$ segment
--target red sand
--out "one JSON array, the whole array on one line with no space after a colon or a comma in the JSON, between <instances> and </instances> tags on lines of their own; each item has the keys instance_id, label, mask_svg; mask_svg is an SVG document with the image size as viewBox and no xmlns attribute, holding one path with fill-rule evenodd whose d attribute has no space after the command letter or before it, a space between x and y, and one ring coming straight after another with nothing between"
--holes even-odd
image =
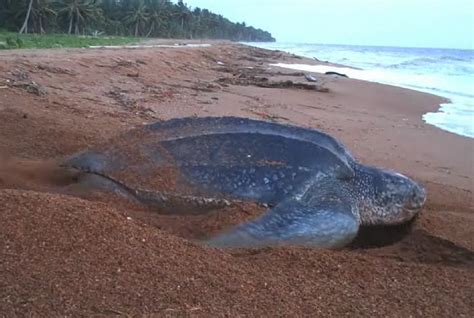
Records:
<instances>
[{"instance_id":1,"label":"red sand","mask_svg":"<svg viewBox=\"0 0 474 318\"><path fill-rule=\"evenodd\" d=\"M303 76L267 66L271 62L316 63L284 54L223 43L208 48L117 50L41 50L0 52L0 314L7 316L110 315L205 316L394 316L469 316L474 310L474 293L473 140L445 132L422 122L421 115L437 108L441 98L404 89L342 78L321 77L329 93L291 88L266 88L223 84L219 79L226 77L250 79L265 77L272 81L304 81ZM259 214L264 209L251 204L239 205L197 216L163 216L106 194L87 195L85 200L70 195L76 176L57 167L58 160L77 151L102 143L122 132L143 124L165 119L192 115L236 115L291 123L322 129L339 138L362 162L396 169L425 183L430 199L410 235L393 244L370 249L348 248L339 252L292 247L271 249L230 251L204 248L193 241Z\"/></svg>"}]
</instances>

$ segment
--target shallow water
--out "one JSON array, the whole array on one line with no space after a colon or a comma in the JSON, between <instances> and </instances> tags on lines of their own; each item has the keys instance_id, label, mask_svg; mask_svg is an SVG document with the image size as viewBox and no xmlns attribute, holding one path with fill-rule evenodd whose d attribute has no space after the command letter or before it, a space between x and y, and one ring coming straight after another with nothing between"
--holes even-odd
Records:
<instances>
[{"instance_id":1,"label":"shallow water","mask_svg":"<svg viewBox=\"0 0 474 318\"><path fill-rule=\"evenodd\" d=\"M457 134L474 138L474 50L415 48L331 45L284 43L274 42L276 43L252 43L252 45L268 49L280 50L324 61L346 65L354 68L338 68L321 65L317 66L304 64L279 65L309 72L325 72L330 70L344 73L353 78L393 85L430 93L447 98L451 102L440 105L438 112L427 113L423 117L424 121L443 129Z\"/></svg>"}]
</instances>

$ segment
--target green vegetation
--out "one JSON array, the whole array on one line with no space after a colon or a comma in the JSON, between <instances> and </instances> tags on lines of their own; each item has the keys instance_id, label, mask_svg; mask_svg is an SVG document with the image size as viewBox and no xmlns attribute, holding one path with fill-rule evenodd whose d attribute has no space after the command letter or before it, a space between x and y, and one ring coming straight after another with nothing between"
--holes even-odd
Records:
<instances>
[{"instance_id":1,"label":"green vegetation","mask_svg":"<svg viewBox=\"0 0 474 318\"><path fill-rule=\"evenodd\" d=\"M122 44L132 42L127 36L142 37L180 38L192 39L196 38L225 39L236 41L274 41L270 33L241 23L234 23L220 15L215 14L206 9L188 7L182 0L176 3L166 0L0 0L0 28L13 32L18 32L21 36L11 33L0 32L0 46L11 47L42 47L69 46L78 47L90 45ZM49 36L23 35L28 33L43 34L47 33ZM62 33L76 36L59 35ZM114 35L119 37L102 37Z\"/></svg>"},{"instance_id":2,"label":"green vegetation","mask_svg":"<svg viewBox=\"0 0 474 318\"><path fill-rule=\"evenodd\" d=\"M137 42L139 39L132 37L121 37L115 36L111 37L101 36L80 36L64 34L20 34L12 32L0 31L0 49L32 48L55 48L68 47L77 48L98 45L123 45Z\"/></svg>"}]
</instances>

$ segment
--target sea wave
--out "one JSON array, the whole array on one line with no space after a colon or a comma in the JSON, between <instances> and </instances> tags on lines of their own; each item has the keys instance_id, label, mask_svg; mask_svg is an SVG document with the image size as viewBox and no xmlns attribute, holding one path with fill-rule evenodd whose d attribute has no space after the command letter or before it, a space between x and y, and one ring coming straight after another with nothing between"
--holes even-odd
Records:
<instances>
[{"instance_id":1,"label":"sea wave","mask_svg":"<svg viewBox=\"0 0 474 318\"><path fill-rule=\"evenodd\" d=\"M453 95L467 98L471 98L474 99L474 95L465 92L450 90L440 88L436 87L426 86L420 85L408 84L406 85L416 89L422 90L426 90L430 92L435 92L439 93L440 96Z\"/></svg>"},{"instance_id":2,"label":"sea wave","mask_svg":"<svg viewBox=\"0 0 474 318\"><path fill-rule=\"evenodd\" d=\"M474 53L470 53L472 54L468 54L466 57L448 56L444 56L440 57L441 60L452 61L469 62L473 62L474 60Z\"/></svg>"},{"instance_id":3,"label":"sea wave","mask_svg":"<svg viewBox=\"0 0 474 318\"><path fill-rule=\"evenodd\" d=\"M456 67L458 70L465 71L473 71L467 67L466 63L471 63L474 59L467 57L464 58L451 56L443 56L438 58L423 57L419 57L398 63L386 65L382 63L376 63L381 67L400 69L411 67L416 67L420 68L424 67L441 66L448 66L452 68Z\"/></svg>"},{"instance_id":4,"label":"sea wave","mask_svg":"<svg viewBox=\"0 0 474 318\"><path fill-rule=\"evenodd\" d=\"M410 60L399 63L388 65L387 68L404 68L410 66L423 66L433 64L439 64L441 60L434 58L417 58ZM381 65L382 66L383 65L379 63L379 65Z\"/></svg>"}]
</instances>

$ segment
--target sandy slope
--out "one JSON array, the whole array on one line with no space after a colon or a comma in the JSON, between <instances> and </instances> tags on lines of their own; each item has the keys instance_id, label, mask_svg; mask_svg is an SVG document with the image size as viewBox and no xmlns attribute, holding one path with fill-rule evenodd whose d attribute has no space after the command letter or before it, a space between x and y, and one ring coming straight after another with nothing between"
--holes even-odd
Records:
<instances>
[{"instance_id":1,"label":"sandy slope","mask_svg":"<svg viewBox=\"0 0 474 318\"><path fill-rule=\"evenodd\" d=\"M92 314L118 315L152 313L160 315L221 316L329 315L446 316L467 316L474 308L472 300L474 279L473 140L445 132L422 122L421 114L436 109L441 99L435 96L398 88L348 79L320 76L319 81L330 91L326 93L293 88L264 88L255 86L259 79L304 81L303 76L292 71L267 67L272 62L316 63L277 52L273 53L226 43L215 44L210 48L175 48L124 50L56 50L0 52L0 277L0 312L5 315ZM428 203L410 235L395 244L369 249L354 248L336 252L296 248L285 248L229 252L203 248L191 242L260 213L262 209L250 204L236 206L199 216L162 216L103 194L80 199L70 195L75 176L57 167L58 159L90 146L101 143L123 131L154 121L190 115L204 116L235 115L292 123L324 130L339 138L362 162L396 169L424 183L429 191Z\"/></svg>"}]
</instances>

